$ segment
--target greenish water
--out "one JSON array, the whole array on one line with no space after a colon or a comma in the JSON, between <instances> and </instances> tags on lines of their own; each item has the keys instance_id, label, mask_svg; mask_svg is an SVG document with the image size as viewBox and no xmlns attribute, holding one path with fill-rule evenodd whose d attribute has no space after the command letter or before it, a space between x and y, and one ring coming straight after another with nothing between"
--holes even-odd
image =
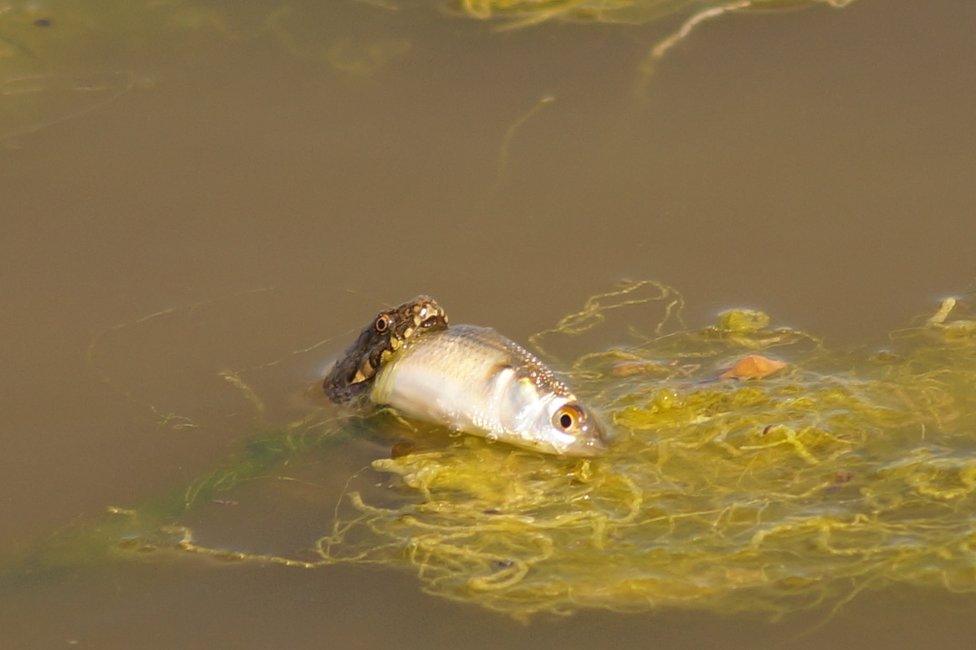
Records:
<instances>
[{"instance_id":1,"label":"greenish water","mask_svg":"<svg viewBox=\"0 0 976 650\"><path fill-rule=\"evenodd\" d=\"M0 2L0 190L5 208L2 408L0 646L310 646L509 646L621 644L692 648L719 641L732 647L969 646L972 599L972 374L973 144L967 120L976 105L968 4L861 1L853 3L539 3L42 3ZM490 325L545 352L621 435L611 455L589 463L546 458L427 428L415 432L387 416L333 411L315 390L317 378L372 312L420 292L433 293L455 321ZM787 362L785 370L756 381L714 380L740 357L756 352ZM658 277L682 292L647 284L601 300L541 338L532 337L624 277ZM767 311L772 324L740 332L717 312L744 305ZM963 297L945 319L926 323L948 293ZM600 312L629 297L645 302Z\"/></svg>"}]
</instances>

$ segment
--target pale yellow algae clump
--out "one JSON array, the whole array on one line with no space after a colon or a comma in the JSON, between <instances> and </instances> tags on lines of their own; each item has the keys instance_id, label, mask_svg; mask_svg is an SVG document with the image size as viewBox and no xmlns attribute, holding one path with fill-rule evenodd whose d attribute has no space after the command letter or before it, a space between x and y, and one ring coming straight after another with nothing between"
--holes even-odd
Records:
<instances>
[{"instance_id":1,"label":"pale yellow algae clump","mask_svg":"<svg viewBox=\"0 0 976 650\"><path fill-rule=\"evenodd\" d=\"M976 330L957 304L941 317L891 335L884 353L832 354L820 341L797 330L776 327L761 312L726 312L712 328L686 329L680 324L680 296L665 286L639 281L590 300L585 308L535 340L550 351L597 335L619 321L629 325L631 344L583 354L572 365L573 382L619 434L618 442L605 457L582 460L549 457L470 437L448 438L442 446L374 461L373 478L350 482L329 533L316 542L312 561L243 553L237 558L313 567L340 562L370 562L413 569L427 592L524 617L539 612L566 614L582 608L633 610L679 607L776 615L817 606L837 607L862 590L900 583L969 592L976 586ZM771 351L790 365L772 376L747 382L716 380L719 370L753 350ZM620 375L611 369L622 359L651 364L655 372ZM221 553L195 544L191 532L183 529L180 548L200 553ZM387 488L375 488L377 474Z\"/></svg>"}]
</instances>

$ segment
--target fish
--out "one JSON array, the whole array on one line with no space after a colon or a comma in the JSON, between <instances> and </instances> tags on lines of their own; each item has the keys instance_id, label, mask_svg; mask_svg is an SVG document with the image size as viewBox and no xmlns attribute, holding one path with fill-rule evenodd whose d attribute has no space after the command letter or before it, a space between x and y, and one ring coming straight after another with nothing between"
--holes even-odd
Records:
<instances>
[{"instance_id":1,"label":"fish","mask_svg":"<svg viewBox=\"0 0 976 650\"><path fill-rule=\"evenodd\" d=\"M454 325L413 337L378 369L369 390L369 400L376 404L391 407L405 417L445 426L454 430L544 453L563 456L594 457L607 451L610 440L597 418L547 366L527 350L491 328L468 325Z\"/></svg>"}]
</instances>

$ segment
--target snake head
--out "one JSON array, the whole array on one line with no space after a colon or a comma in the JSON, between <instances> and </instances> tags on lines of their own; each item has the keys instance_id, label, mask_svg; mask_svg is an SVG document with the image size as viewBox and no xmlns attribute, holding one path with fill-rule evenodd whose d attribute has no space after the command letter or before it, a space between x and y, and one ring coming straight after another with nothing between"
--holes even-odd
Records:
<instances>
[{"instance_id":1,"label":"snake head","mask_svg":"<svg viewBox=\"0 0 976 650\"><path fill-rule=\"evenodd\" d=\"M357 339L334 365L322 385L328 398L335 403L348 402L364 393L370 385L378 369L411 339L430 331L446 329L448 324L446 313L434 299L425 295L420 295L392 309L379 312L361 332Z\"/></svg>"}]
</instances>

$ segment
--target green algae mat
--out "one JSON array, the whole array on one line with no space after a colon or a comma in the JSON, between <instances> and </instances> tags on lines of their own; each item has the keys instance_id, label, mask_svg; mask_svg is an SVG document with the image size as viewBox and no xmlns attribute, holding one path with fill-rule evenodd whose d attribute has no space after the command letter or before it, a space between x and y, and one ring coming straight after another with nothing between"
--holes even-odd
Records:
<instances>
[{"instance_id":1,"label":"green algae mat","mask_svg":"<svg viewBox=\"0 0 976 650\"><path fill-rule=\"evenodd\" d=\"M883 347L838 353L812 335L777 325L761 312L732 309L707 328L690 328L682 323L682 296L654 282L632 282L589 300L582 310L532 338L536 349L570 374L582 397L599 412L618 437L610 453L598 459L560 459L431 428L413 428L391 414L318 413L258 438L220 468L161 500L131 509L115 509L107 520L70 533L34 551L20 564L32 572L105 558L145 561L211 558L323 570L336 563L373 563L413 572L427 592L525 618L541 612L568 614L585 607L632 611L679 607L774 616L814 608L838 608L861 592L900 583L971 592L976 584L976 328L963 301L948 298L934 314L890 335ZM354 442L383 431L395 431L400 443L378 447L369 466L340 477L341 493L329 496L329 515L301 525L320 531L305 544L291 543L288 553L245 539L206 544L210 504L260 499L262 477L313 485L303 457L341 458Z\"/></svg>"}]
</instances>

